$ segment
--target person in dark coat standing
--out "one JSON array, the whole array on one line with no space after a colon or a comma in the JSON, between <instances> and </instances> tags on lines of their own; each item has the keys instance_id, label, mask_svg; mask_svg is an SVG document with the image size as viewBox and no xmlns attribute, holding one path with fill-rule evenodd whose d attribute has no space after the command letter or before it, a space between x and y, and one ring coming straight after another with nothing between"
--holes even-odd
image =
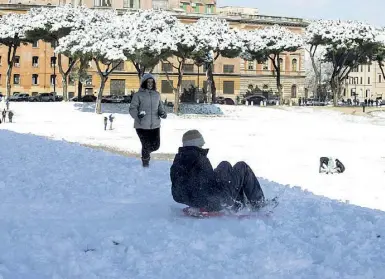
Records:
<instances>
[{"instance_id":1,"label":"person in dark coat standing","mask_svg":"<svg viewBox=\"0 0 385 279\"><path fill-rule=\"evenodd\" d=\"M14 114L12 111L9 111L8 114L9 122L12 123L12 121Z\"/></svg>"},{"instance_id":2,"label":"person in dark coat standing","mask_svg":"<svg viewBox=\"0 0 385 279\"><path fill-rule=\"evenodd\" d=\"M159 93L156 88L156 82L154 76L150 74L145 74L142 78L140 88L138 92L134 94L130 105L129 112L132 117L135 121L134 126L142 145L142 161L143 167L148 167L150 160L150 154L160 148L160 130L161 118L163 119L168 118Z\"/></svg>"},{"instance_id":3,"label":"person in dark coat standing","mask_svg":"<svg viewBox=\"0 0 385 279\"><path fill-rule=\"evenodd\" d=\"M203 209L209 211L219 211L225 208L229 208L236 211L246 206L247 201L250 205L252 210L256 210L263 206L265 199L263 192L257 178L249 166L244 162L239 162L233 166L228 162L222 161L215 170L207 157L208 149L202 148L205 143L202 135L196 130L190 130L183 135L183 147L180 147L171 167L170 174L172 185L172 196L175 201L195 208Z\"/></svg>"},{"instance_id":4,"label":"person in dark coat standing","mask_svg":"<svg viewBox=\"0 0 385 279\"><path fill-rule=\"evenodd\" d=\"M2 112L2 122L4 122L5 124L6 116L6 111L5 108Z\"/></svg>"}]
</instances>

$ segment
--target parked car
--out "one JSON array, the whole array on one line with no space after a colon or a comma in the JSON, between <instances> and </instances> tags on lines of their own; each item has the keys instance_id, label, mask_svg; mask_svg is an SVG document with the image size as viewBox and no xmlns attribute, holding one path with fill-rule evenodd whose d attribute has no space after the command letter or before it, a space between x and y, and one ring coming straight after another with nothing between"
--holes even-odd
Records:
<instances>
[{"instance_id":1,"label":"parked car","mask_svg":"<svg viewBox=\"0 0 385 279\"><path fill-rule=\"evenodd\" d=\"M37 95L29 97L28 101L29 100L31 102L53 102L55 101L55 97L53 93L42 93Z\"/></svg>"},{"instance_id":2,"label":"parked car","mask_svg":"<svg viewBox=\"0 0 385 279\"><path fill-rule=\"evenodd\" d=\"M131 103L131 98L132 100L131 96L127 95L122 96L123 98L123 103Z\"/></svg>"},{"instance_id":3,"label":"parked car","mask_svg":"<svg viewBox=\"0 0 385 279\"><path fill-rule=\"evenodd\" d=\"M10 97L10 101L21 102L25 102L29 100L29 94L23 93L18 93L20 94L16 94Z\"/></svg>"},{"instance_id":4,"label":"parked car","mask_svg":"<svg viewBox=\"0 0 385 279\"><path fill-rule=\"evenodd\" d=\"M55 95L55 100L56 102L60 102L63 101L63 96L59 95Z\"/></svg>"},{"instance_id":5,"label":"parked car","mask_svg":"<svg viewBox=\"0 0 385 279\"><path fill-rule=\"evenodd\" d=\"M96 96L92 95L86 95L82 97L81 101L84 102L96 102L97 98Z\"/></svg>"}]
</instances>

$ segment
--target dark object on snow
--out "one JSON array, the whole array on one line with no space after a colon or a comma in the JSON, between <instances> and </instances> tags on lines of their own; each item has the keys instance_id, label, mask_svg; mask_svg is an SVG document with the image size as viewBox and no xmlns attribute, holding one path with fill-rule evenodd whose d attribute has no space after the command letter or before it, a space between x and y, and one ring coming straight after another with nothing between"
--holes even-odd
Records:
<instances>
[{"instance_id":1,"label":"dark object on snow","mask_svg":"<svg viewBox=\"0 0 385 279\"><path fill-rule=\"evenodd\" d=\"M136 129L136 131L141 142L142 146L142 162L144 167L148 167L149 166L150 158L150 154L153 152L158 150L160 146L160 129L158 128L156 129L147 130L143 129Z\"/></svg>"},{"instance_id":2,"label":"dark object on snow","mask_svg":"<svg viewBox=\"0 0 385 279\"><path fill-rule=\"evenodd\" d=\"M335 159L331 157L322 157L320 158L319 173L328 173L326 174L333 173L341 173L345 172L345 167L342 162L338 159Z\"/></svg>"},{"instance_id":3,"label":"dark object on snow","mask_svg":"<svg viewBox=\"0 0 385 279\"><path fill-rule=\"evenodd\" d=\"M247 200L253 209L258 209L265 200L263 192L255 175L249 166L244 162L239 162L233 167L229 162L221 162L218 167L214 170L207 156L209 149L202 149L201 146L189 146L179 147L179 151L175 158L170 173L172 184L172 194L175 201L196 208L203 208L208 211L218 211L231 206L236 211L246 205ZM200 139L190 139L189 142L200 142Z\"/></svg>"}]
</instances>

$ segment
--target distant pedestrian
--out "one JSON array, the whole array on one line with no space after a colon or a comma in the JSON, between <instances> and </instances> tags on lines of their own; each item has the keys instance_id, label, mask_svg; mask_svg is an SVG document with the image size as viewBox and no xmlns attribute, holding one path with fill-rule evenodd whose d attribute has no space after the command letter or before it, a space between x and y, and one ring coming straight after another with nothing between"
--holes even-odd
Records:
<instances>
[{"instance_id":1,"label":"distant pedestrian","mask_svg":"<svg viewBox=\"0 0 385 279\"><path fill-rule=\"evenodd\" d=\"M6 116L6 111L5 108L2 112L2 122L6 123L5 122Z\"/></svg>"},{"instance_id":2,"label":"distant pedestrian","mask_svg":"<svg viewBox=\"0 0 385 279\"><path fill-rule=\"evenodd\" d=\"M9 122L12 123L12 121L14 114L12 111L9 111L8 114Z\"/></svg>"},{"instance_id":3,"label":"distant pedestrian","mask_svg":"<svg viewBox=\"0 0 385 279\"><path fill-rule=\"evenodd\" d=\"M112 127L113 121L115 117L114 118L113 114L110 114L109 116L110 126L110 130L112 130Z\"/></svg>"},{"instance_id":4,"label":"distant pedestrian","mask_svg":"<svg viewBox=\"0 0 385 279\"><path fill-rule=\"evenodd\" d=\"M104 120L104 130L106 130L107 126L108 119L105 115Z\"/></svg>"}]
</instances>

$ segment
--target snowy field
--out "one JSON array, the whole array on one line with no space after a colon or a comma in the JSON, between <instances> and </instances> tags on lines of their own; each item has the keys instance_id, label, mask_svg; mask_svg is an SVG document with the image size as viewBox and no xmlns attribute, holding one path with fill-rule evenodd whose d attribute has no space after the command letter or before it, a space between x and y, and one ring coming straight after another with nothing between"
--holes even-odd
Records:
<instances>
[{"instance_id":1,"label":"snowy field","mask_svg":"<svg viewBox=\"0 0 385 279\"><path fill-rule=\"evenodd\" d=\"M312 278L383 278L385 273L385 119L381 113L371 118L344 115L334 111L305 108L290 108L280 109L249 107L220 107L225 115L216 117L188 116L178 117L171 115L163 123L161 153L175 153L181 142L181 136L187 129L196 128L201 131L210 150L209 156L214 165L224 159L234 162L245 159L260 178L263 189L268 197L279 196L280 202L272 217L248 220L222 219L198 220L181 216L181 206L173 202L170 192L169 169L171 162L153 161L150 169L142 169L139 160L116 155L66 142L107 146L138 153L140 146L126 107L121 106L112 131L104 131L102 116L93 114L91 105L54 103L12 103L15 123L0 124L1 169L0 194L0 279L91 278L265 278L273 279ZM318 170L319 156L336 156L345 164L347 171L341 175L319 175ZM118 106L105 106L107 113Z\"/></svg>"}]
</instances>

